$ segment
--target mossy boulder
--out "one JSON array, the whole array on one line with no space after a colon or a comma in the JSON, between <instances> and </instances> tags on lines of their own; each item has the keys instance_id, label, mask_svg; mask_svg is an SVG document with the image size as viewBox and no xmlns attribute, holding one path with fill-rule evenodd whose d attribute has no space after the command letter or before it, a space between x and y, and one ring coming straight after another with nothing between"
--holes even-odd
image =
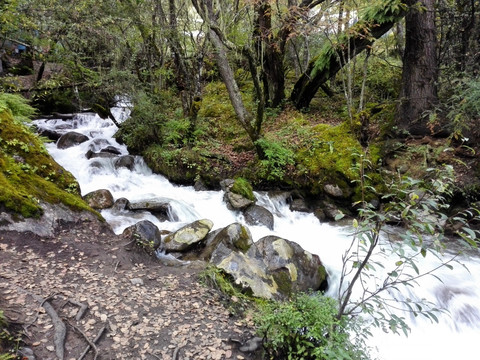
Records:
<instances>
[{"instance_id":1,"label":"mossy boulder","mask_svg":"<svg viewBox=\"0 0 480 360\"><path fill-rule=\"evenodd\" d=\"M219 245L222 244L227 248L234 251L246 252L253 244L252 236L249 229L240 223L233 223L218 231L212 232L212 236L209 235L206 239L206 244L199 257L204 260L207 260L211 258L212 254Z\"/></svg>"},{"instance_id":2,"label":"mossy boulder","mask_svg":"<svg viewBox=\"0 0 480 360\"><path fill-rule=\"evenodd\" d=\"M213 226L213 222L207 219L201 219L203 220L198 220L181 228L173 233L166 236L162 243L162 250L164 250L168 253L173 252L182 252L198 244L203 241Z\"/></svg>"},{"instance_id":3,"label":"mossy boulder","mask_svg":"<svg viewBox=\"0 0 480 360\"><path fill-rule=\"evenodd\" d=\"M10 106L8 102L1 102L6 94L0 94L0 210L19 215L25 218L32 217L39 217L43 214L42 203L49 203L53 204L62 203L74 210L92 210L81 198L78 184L74 177L53 160L48 153L41 140L22 122L34 112L26 103L22 105Z\"/></svg>"}]
</instances>

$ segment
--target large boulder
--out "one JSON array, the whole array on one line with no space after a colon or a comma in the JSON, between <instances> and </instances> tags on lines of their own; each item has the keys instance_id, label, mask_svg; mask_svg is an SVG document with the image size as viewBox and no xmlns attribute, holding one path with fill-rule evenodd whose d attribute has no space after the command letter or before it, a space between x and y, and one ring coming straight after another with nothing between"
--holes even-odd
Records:
<instances>
[{"instance_id":1,"label":"large boulder","mask_svg":"<svg viewBox=\"0 0 480 360\"><path fill-rule=\"evenodd\" d=\"M244 291L250 293L254 296L267 299L279 299L283 297L278 293L278 287L272 276L265 271L265 264L261 258L255 255L255 246L246 254L239 251L232 251L221 242L212 255L210 263L220 269L233 278L234 283Z\"/></svg>"},{"instance_id":2,"label":"large boulder","mask_svg":"<svg viewBox=\"0 0 480 360\"><path fill-rule=\"evenodd\" d=\"M94 209L106 209L112 207L114 203L114 199L111 193L108 189L98 189L100 190L93 191L85 195L83 198L88 204L88 205Z\"/></svg>"},{"instance_id":3,"label":"large boulder","mask_svg":"<svg viewBox=\"0 0 480 360\"><path fill-rule=\"evenodd\" d=\"M274 218L272 213L267 209L261 206L255 204L248 207L244 212L245 221L250 225L262 225L267 227L268 229L273 230L274 226Z\"/></svg>"},{"instance_id":4,"label":"large boulder","mask_svg":"<svg viewBox=\"0 0 480 360\"><path fill-rule=\"evenodd\" d=\"M144 250L151 255L158 249L161 244L161 235L160 231L155 224L147 220L142 220L131 226L126 228L123 232L123 236L127 238L131 243Z\"/></svg>"},{"instance_id":5,"label":"large boulder","mask_svg":"<svg viewBox=\"0 0 480 360\"><path fill-rule=\"evenodd\" d=\"M164 239L162 246L166 253L175 252L183 252L196 245L197 245L203 241L213 226L213 222L207 219L202 219L189 224L170 234Z\"/></svg>"},{"instance_id":6,"label":"large boulder","mask_svg":"<svg viewBox=\"0 0 480 360\"><path fill-rule=\"evenodd\" d=\"M205 239L206 245L199 257L200 259L207 260L212 256L212 254L219 245L222 244L227 248L235 251L246 252L254 243L250 232L248 228L239 223L234 223L213 233Z\"/></svg>"},{"instance_id":7,"label":"large boulder","mask_svg":"<svg viewBox=\"0 0 480 360\"><path fill-rule=\"evenodd\" d=\"M57 148L62 149L70 148L71 147L82 143L89 140L89 137L83 134L73 131L72 131L63 135L58 139L57 144Z\"/></svg>"},{"instance_id":8,"label":"large boulder","mask_svg":"<svg viewBox=\"0 0 480 360\"><path fill-rule=\"evenodd\" d=\"M322 287L322 283L326 281L326 271L318 255L314 255L304 249L298 244L294 242L274 236L267 236L257 241L255 245L264 261L266 265L267 271L275 280L279 288L279 291L286 295L296 292L304 292L310 290L318 290Z\"/></svg>"}]
</instances>

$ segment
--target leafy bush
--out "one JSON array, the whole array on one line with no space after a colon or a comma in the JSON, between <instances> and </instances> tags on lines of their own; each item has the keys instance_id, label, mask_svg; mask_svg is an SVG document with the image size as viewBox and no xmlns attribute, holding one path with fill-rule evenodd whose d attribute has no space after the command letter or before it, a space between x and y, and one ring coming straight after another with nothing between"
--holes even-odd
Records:
<instances>
[{"instance_id":1,"label":"leafy bush","mask_svg":"<svg viewBox=\"0 0 480 360\"><path fill-rule=\"evenodd\" d=\"M262 176L271 181L282 180L285 174L287 165L294 165L294 152L283 145L281 142L262 138L255 143L262 149L265 158L261 160L262 169L260 169L261 176Z\"/></svg>"},{"instance_id":2,"label":"leafy bush","mask_svg":"<svg viewBox=\"0 0 480 360\"><path fill-rule=\"evenodd\" d=\"M23 122L29 122L31 118L35 113L35 109L28 104L28 100L23 97L19 95L6 93L0 93L0 112L7 111L11 113L14 118L18 121Z\"/></svg>"},{"instance_id":3,"label":"leafy bush","mask_svg":"<svg viewBox=\"0 0 480 360\"><path fill-rule=\"evenodd\" d=\"M358 343L351 340L349 332L349 324L346 317L337 318L337 302L331 298L318 294L299 294L290 301L282 302L270 302L265 304L258 313L255 320L258 327L258 335L264 338L264 348L268 359L368 359L367 353L361 339Z\"/></svg>"}]
</instances>

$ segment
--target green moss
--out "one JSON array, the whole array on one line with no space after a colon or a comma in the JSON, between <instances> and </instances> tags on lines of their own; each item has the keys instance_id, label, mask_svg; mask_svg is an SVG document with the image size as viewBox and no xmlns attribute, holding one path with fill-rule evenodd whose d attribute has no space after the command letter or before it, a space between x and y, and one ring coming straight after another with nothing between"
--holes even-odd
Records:
<instances>
[{"instance_id":1,"label":"green moss","mask_svg":"<svg viewBox=\"0 0 480 360\"><path fill-rule=\"evenodd\" d=\"M252 201L256 200L254 195L253 192L253 188L251 184L245 178L239 177L237 178L236 178L231 190L234 193L242 196Z\"/></svg>"},{"instance_id":2,"label":"green moss","mask_svg":"<svg viewBox=\"0 0 480 360\"><path fill-rule=\"evenodd\" d=\"M272 274L272 276L276 283L278 287L278 292L288 297L292 296L292 280L290 276L289 271L286 269L282 269L278 271L277 271Z\"/></svg>"},{"instance_id":3,"label":"green moss","mask_svg":"<svg viewBox=\"0 0 480 360\"><path fill-rule=\"evenodd\" d=\"M358 175L353 168L356 161L357 154L362 152L362 148L358 141L350 129L347 123L335 126L324 124L317 125L310 130L311 135L307 138L308 142L304 142L298 150L296 157L299 171L304 173L304 175L311 179L316 179L317 183L311 184L314 192L321 192L324 184L331 182L335 183L348 193L348 186L351 181L357 179Z\"/></svg>"},{"instance_id":4,"label":"green moss","mask_svg":"<svg viewBox=\"0 0 480 360\"><path fill-rule=\"evenodd\" d=\"M57 203L62 203L76 210L93 210L81 199L78 184L73 176L54 161L48 153L40 139L26 126L21 122L22 116L29 115L34 111L24 111L26 104L16 101L22 106L0 110L0 208L27 217L39 217L42 213L40 202ZM16 113L20 117L14 117ZM0 105L3 94L0 98Z\"/></svg>"}]
</instances>

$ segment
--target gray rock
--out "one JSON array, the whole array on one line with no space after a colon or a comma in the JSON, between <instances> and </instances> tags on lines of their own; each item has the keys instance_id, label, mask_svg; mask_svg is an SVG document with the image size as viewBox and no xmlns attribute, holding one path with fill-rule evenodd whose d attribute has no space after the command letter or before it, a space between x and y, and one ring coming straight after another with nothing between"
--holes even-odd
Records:
<instances>
[{"instance_id":1,"label":"gray rock","mask_svg":"<svg viewBox=\"0 0 480 360\"><path fill-rule=\"evenodd\" d=\"M273 215L270 211L263 207L258 205L251 205L244 211L245 221L250 225L262 225L267 227L268 229L273 230L274 226L274 219Z\"/></svg>"},{"instance_id":2,"label":"gray rock","mask_svg":"<svg viewBox=\"0 0 480 360\"><path fill-rule=\"evenodd\" d=\"M114 211L123 211L127 209L127 206L129 202L128 199L122 197L122 198L117 199L114 203L112 207Z\"/></svg>"},{"instance_id":3,"label":"gray rock","mask_svg":"<svg viewBox=\"0 0 480 360\"><path fill-rule=\"evenodd\" d=\"M62 149L70 148L71 147L82 143L89 140L89 137L83 134L76 132L72 131L63 135L58 139L57 144L57 148Z\"/></svg>"},{"instance_id":4,"label":"gray rock","mask_svg":"<svg viewBox=\"0 0 480 360\"><path fill-rule=\"evenodd\" d=\"M291 211L306 212L310 212L310 209L305 200L300 198L299 198L292 200L290 204L290 209Z\"/></svg>"},{"instance_id":5,"label":"gray rock","mask_svg":"<svg viewBox=\"0 0 480 360\"><path fill-rule=\"evenodd\" d=\"M344 213L333 204L329 202L324 202L323 205L324 205L323 210L326 218L329 220L335 221L337 217L343 214Z\"/></svg>"},{"instance_id":6,"label":"gray rock","mask_svg":"<svg viewBox=\"0 0 480 360\"><path fill-rule=\"evenodd\" d=\"M125 155L118 158L118 159L114 161L114 165L116 169L124 167L130 170L133 170L135 163L135 157L132 155Z\"/></svg>"},{"instance_id":7,"label":"gray rock","mask_svg":"<svg viewBox=\"0 0 480 360\"><path fill-rule=\"evenodd\" d=\"M126 206L126 210L137 211L149 211L160 219L163 220L167 220L171 217L173 217L172 211L170 203L170 199L164 198L157 198L146 200L131 202L129 201Z\"/></svg>"},{"instance_id":8,"label":"gray rock","mask_svg":"<svg viewBox=\"0 0 480 360\"><path fill-rule=\"evenodd\" d=\"M147 220L142 220L131 226L126 228L123 232L123 235L125 238L144 250L151 255L153 255L154 251L161 245L162 241L160 232L156 225L151 222Z\"/></svg>"},{"instance_id":9,"label":"gray rock","mask_svg":"<svg viewBox=\"0 0 480 360\"><path fill-rule=\"evenodd\" d=\"M203 219L194 222L183 227L171 234L166 236L162 244L163 248L167 253L174 252L183 252L189 248L203 241L213 226L213 222L207 219Z\"/></svg>"},{"instance_id":10,"label":"gray rock","mask_svg":"<svg viewBox=\"0 0 480 360\"><path fill-rule=\"evenodd\" d=\"M63 204L51 204L42 202L41 205L43 212L42 216L38 219L34 218L24 218L17 215L13 216L6 212L0 212L0 230L6 230L22 232L31 232L39 236L44 237L51 238L55 236L57 230L61 224L74 223L81 221L99 221L93 213L86 211L79 212L73 211Z\"/></svg>"},{"instance_id":11,"label":"gray rock","mask_svg":"<svg viewBox=\"0 0 480 360\"><path fill-rule=\"evenodd\" d=\"M278 287L272 276L265 271L265 264L260 257L254 257L247 254L229 249L221 242L212 255L210 263L216 266L234 278L234 283L245 291L251 292L252 296L268 299L280 298L277 291Z\"/></svg>"},{"instance_id":12,"label":"gray rock","mask_svg":"<svg viewBox=\"0 0 480 360\"><path fill-rule=\"evenodd\" d=\"M282 294L288 296L295 292L304 292L310 290L316 291L326 279L326 272L318 256L312 254L304 249L298 244L294 242L274 236L267 236L257 241L255 245L264 261L267 269L267 273L271 274L275 280Z\"/></svg>"},{"instance_id":13,"label":"gray rock","mask_svg":"<svg viewBox=\"0 0 480 360\"><path fill-rule=\"evenodd\" d=\"M94 209L106 209L112 207L114 203L113 197L111 193L108 189L100 189L86 194L83 198L88 204L88 205Z\"/></svg>"},{"instance_id":14,"label":"gray rock","mask_svg":"<svg viewBox=\"0 0 480 360\"><path fill-rule=\"evenodd\" d=\"M234 223L224 228L216 231L207 237L205 241L206 245L199 258L207 261L221 242L229 249L236 251L246 252L253 244L253 240L250 232L248 228L239 223Z\"/></svg>"},{"instance_id":15,"label":"gray rock","mask_svg":"<svg viewBox=\"0 0 480 360\"><path fill-rule=\"evenodd\" d=\"M230 210L243 210L250 206L250 205L254 204L254 201L250 200L239 194L232 192L231 189L235 181L232 179L226 179L222 181L221 180L220 185L225 194L224 199L227 205Z\"/></svg>"},{"instance_id":16,"label":"gray rock","mask_svg":"<svg viewBox=\"0 0 480 360\"><path fill-rule=\"evenodd\" d=\"M336 198L341 198L344 196L343 192L338 185L326 184L324 187L324 191L329 195Z\"/></svg>"}]
</instances>

